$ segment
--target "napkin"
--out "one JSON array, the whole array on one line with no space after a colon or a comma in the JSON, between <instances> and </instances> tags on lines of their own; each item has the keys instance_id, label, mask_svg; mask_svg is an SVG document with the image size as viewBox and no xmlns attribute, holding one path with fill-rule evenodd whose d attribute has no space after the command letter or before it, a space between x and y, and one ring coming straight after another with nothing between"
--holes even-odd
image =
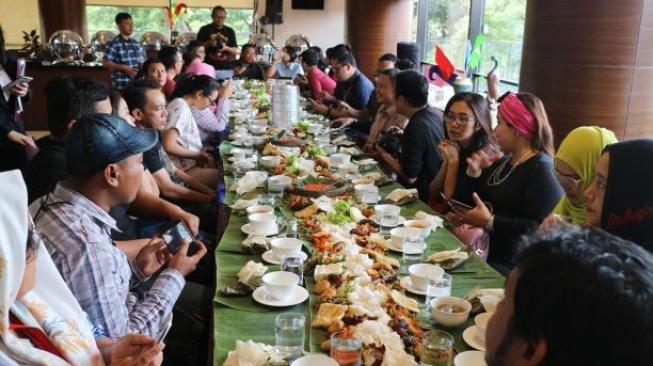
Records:
<instances>
[{"instance_id":1,"label":"napkin","mask_svg":"<svg viewBox=\"0 0 653 366\"><path fill-rule=\"evenodd\" d=\"M243 210L251 206L257 205L257 200L256 198L248 200L244 199L239 199L230 206L232 209L237 210Z\"/></svg>"},{"instance_id":2,"label":"napkin","mask_svg":"<svg viewBox=\"0 0 653 366\"><path fill-rule=\"evenodd\" d=\"M414 219L419 220L423 220L428 221L431 225L433 230L436 230L438 228L443 227L444 221L441 217L435 215L431 215L426 213L422 211L418 211L414 216Z\"/></svg>"},{"instance_id":3,"label":"napkin","mask_svg":"<svg viewBox=\"0 0 653 366\"><path fill-rule=\"evenodd\" d=\"M236 342L236 348L234 351L230 351L223 365L226 366L262 366L268 363L276 363L283 362L283 359L275 351L274 347L260 343L256 343L251 340L245 342L238 340Z\"/></svg>"},{"instance_id":4,"label":"napkin","mask_svg":"<svg viewBox=\"0 0 653 366\"><path fill-rule=\"evenodd\" d=\"M320 196L319 198L315 199L311 199L315 205L319 208L319 210L323 211L327 213L331 213L333 210L333 200L330 198L326 196Z\"/></svg>"},{"instance_id":5,"label":"napkin","mask_svg":"<svg viewBox=\"0 0 653 366\"><path fill-rule=\"evenodd\" d=\"M504 289L482 289L478 292L480 293L478 297L481 303L487 312L495 312L497 305L504 297Z\"/></svg>"},{"instance_id":6,"label":"napkin","mask_svg":"<svg viewBox=\"0 0 653 366\"><path fill-rule=\"evenodd\" d=\"M236 181L230 188L230 191L236 191L237 194L241 195L245 193L249 192L257 188L263 186L257 176L245 176Z\"/></svg>"},{"instance_id":7,"label":"napkin","mask_svg":"<svg viewBox=\"0 0 653 366\"><path fill-rule=\"evenodd\" d=\"M355 147L341 147L340 149L340 153L348 154L352 156L356 156L360 155L360 151Z\"/></svg>"},{"instance_id":8,"label":"napkin","mask_svg":"<svg viewBox=\"0 0 653 366\"><path fill-rule=\"evenodd\" d=\"M249 281L254 278L260 277L264 275L268 268L268 267L260 263L255 262L250 260L241 268L237 275L240 283L249 284Z\"/></svg>"},{"instance_id":9,"label":"napkin","mask_svg":"<svg viewBox=\"0 0 653 366\"><path fill-rule=\"evenodd\" d=\"M442 251L434 253L428 257L427 261L439 263L449 260L456 260L461 259L463 260L468 258L468 253L460 250L459 248L452 250Z\"/></svg>"},{"instance_id":10,"label":"napkin","mask_svg":"<svg viewBox=\"0 0 653 366\"><path fill-rule=\"evenodd\" d=\"M389 193L385 198L385 200L396 204L400 202L405 202L413 199L414 198L416 199L418 194L417 189L404 189L398 188Z\"/></svg>"}]
</instances>

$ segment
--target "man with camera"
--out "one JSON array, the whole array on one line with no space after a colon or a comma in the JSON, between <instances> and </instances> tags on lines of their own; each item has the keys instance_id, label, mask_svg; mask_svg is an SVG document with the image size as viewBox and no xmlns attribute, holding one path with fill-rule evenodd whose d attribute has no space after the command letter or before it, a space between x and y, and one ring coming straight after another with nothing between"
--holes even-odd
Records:
<instances>
[{"instance_id":1,"label":"man with camera","mask_svg":"<svg viewBox=\"0 0 653 366\"><path fill-rule=\"evenodd\" d=\"M215 6L212 11L212 16L213 22L209 24L202 26L199 31L197 36L197 40L203 43L206 50L207 56L205 62L214 66L216 70L226 70L232 68L231 62L235 59L238 52L237 42L235 32L233 29L225 25L227 16L226 9L221 6Z\"/></svg>"}]
</instances>

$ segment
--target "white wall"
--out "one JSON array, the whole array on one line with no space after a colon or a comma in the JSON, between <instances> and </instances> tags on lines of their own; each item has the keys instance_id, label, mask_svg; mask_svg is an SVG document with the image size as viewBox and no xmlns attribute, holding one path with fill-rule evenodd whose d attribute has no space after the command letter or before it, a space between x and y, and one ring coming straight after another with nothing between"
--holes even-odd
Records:
<instances>
[{"instance_id":1,"label":"white wall","mask_svg":"<svg viewBox=\"0 0 653 366\"><path fill-rule=\"evenodd\" d=\"M40 24L38 0L0 0L0 23L5 33L6 48L20 48L24 42L22 38L22 31L28 31L35 29L40 33L41 24ZM41 38L41 43L45 42Z\"/></svg>"},{"instance_id":2,"label":"white wall","mask_svg":"<svg viewBox=\"0 0 653 366\"><path fill-rule=\"evenodd\" d=\"M277 46L283 46L287 38L292 35L298 33L307 35L313 45L320 46L323 50L336 44L344 42L346 33L346 0L325 0L325 6L323 10L296 10L292 9L292 0L283 0L283 24L274 25L274 41ZM265 0L260 0L258 13L259 17L265 14ZM270 24L266 28L271 36L272 34Z\"/></svg>"}]
</instances>

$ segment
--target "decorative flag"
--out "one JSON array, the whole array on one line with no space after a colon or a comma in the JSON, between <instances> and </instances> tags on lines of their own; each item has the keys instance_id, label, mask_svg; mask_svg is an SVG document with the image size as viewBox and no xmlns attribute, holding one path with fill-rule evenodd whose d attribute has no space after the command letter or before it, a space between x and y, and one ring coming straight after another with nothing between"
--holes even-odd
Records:
<instances>
[{"instance_id":1,"label":"decorative flag","mask_svg":"<svg viewBox=\"0 0 653 366\"><path fill-rule=\"evenodd\" d=\"M442 78L445 80L449 80L452 75L454 74L455 68L454 66L449 60L442 49L436 44L435 56L435 60L442 74Z\"/></svg>"},{"instance_id":2,"label":"decorative flag","mask_svg":"<svg viewBox=\"0 0 653 366\"><path fill-rule=\"evenodd\" d=\"M475 38L474 42L469 60L468 66L471 70L477 68L479 64L482 57L481 47L487 38L485 34L480 34Z\"/></svg>"}]
</instances>

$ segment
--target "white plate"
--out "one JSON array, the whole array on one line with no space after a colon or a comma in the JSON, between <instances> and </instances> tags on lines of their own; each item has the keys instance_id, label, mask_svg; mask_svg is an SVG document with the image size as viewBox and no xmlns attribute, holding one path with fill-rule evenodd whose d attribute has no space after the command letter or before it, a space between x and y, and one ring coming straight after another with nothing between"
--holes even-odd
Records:
<instances>
[{"instance_id":1,"label":"white plate","mask_svg":"<svg viewBox=\"0 0 653 366\"><path fill-rule=\"evenodd\" d=\"M414 294L425 296L426 294L426 289L421 290L417 288L413 287L412 282L410 277L405 277L400 280L400 282L401 286L405 288L408 292L410 292Z\"/></svg>"},{"instance_id":2,"label":"white plate","mask_svg":"<svg viewBox=\"0 0 653 366\"><path fill-rule=\"evenodd\" d=\"M262 286L253 291L252 297L255 301L260 303L264 305L275 307L286 307L291 306L302 303L308 299L309 295L308 291L304 288L300 286L296 286L292 291L289 297L283 300L277 300L272 298L268 293L264 286Z\"/></svg>"},{"instance_id":3,"label":"white plate","mask_svg":"<svg viewBox=\"0 0 653 366\"><path fill-rule=\"evenodd\" d=\"M457 355L454 359L454 366L487 366L485 359L485 352L481 351L465 351Z\"/></svg>"},{"instance_id":4,"label":"white plate","mask_svg":"<svg viewBox=\"0 0 653 366\"><path fill-rule=\"evenodd\" d=\"M276 257L273 252L272 250L269 250L262 254L262 259L266 262L272 264L280 265L281 263L281 259ZM301 257L304 262L308 257L306 253L302 252L300 252L299 256Z\"/></svg>"},{"instance_id":5,"label":"white plate","mask_svg":"<svg viewBox=\"0 0 653 366\"><path fill-rule=\"evenodd\" d=\"M242 232L247 235L250 235L254 233L249 222L248 224L244 224L241 228L241 232ZM270 236L277 235L279 232L278 224L277 226L276 223L274 229L270 232L266 233L266 236Z\"/></svg>"},{"instance_id":6,"label":"white plate","mask_svg":"<svg viewBox=\"0 0 653 366\"><path fill-rule=\"evenodd\" d=\"M385 227L390 227L392 228L400 226L406 221L406 218L402 216L399 216L399 218L397 224L392 226L382 226ZM374 215L370 217L371 220L380 225L376 218L376 215Z\"/></svg>"},{"instance_id":7,"label":"white plate","mask_svg":"<svg viewBox=\"0 0 653 366\"><path fill-rule=\"evenodd\" d=\"M338 366L338 363L333 359L323 354L310 354L299 358L293 361L289 366Z\"/></svg>"},{"instance_id":8,"label":"white plate","mask_svg":"<svg viewBox=\"0 0 653 366\"><path fill-rule=\"evenodd\" d=\"M481 333L479 328L475 325L469 327L462 332L463 339L469 346L473 348L484 352L486 351L485 344L484 335Z\"/></svg>"}]
</instances>

